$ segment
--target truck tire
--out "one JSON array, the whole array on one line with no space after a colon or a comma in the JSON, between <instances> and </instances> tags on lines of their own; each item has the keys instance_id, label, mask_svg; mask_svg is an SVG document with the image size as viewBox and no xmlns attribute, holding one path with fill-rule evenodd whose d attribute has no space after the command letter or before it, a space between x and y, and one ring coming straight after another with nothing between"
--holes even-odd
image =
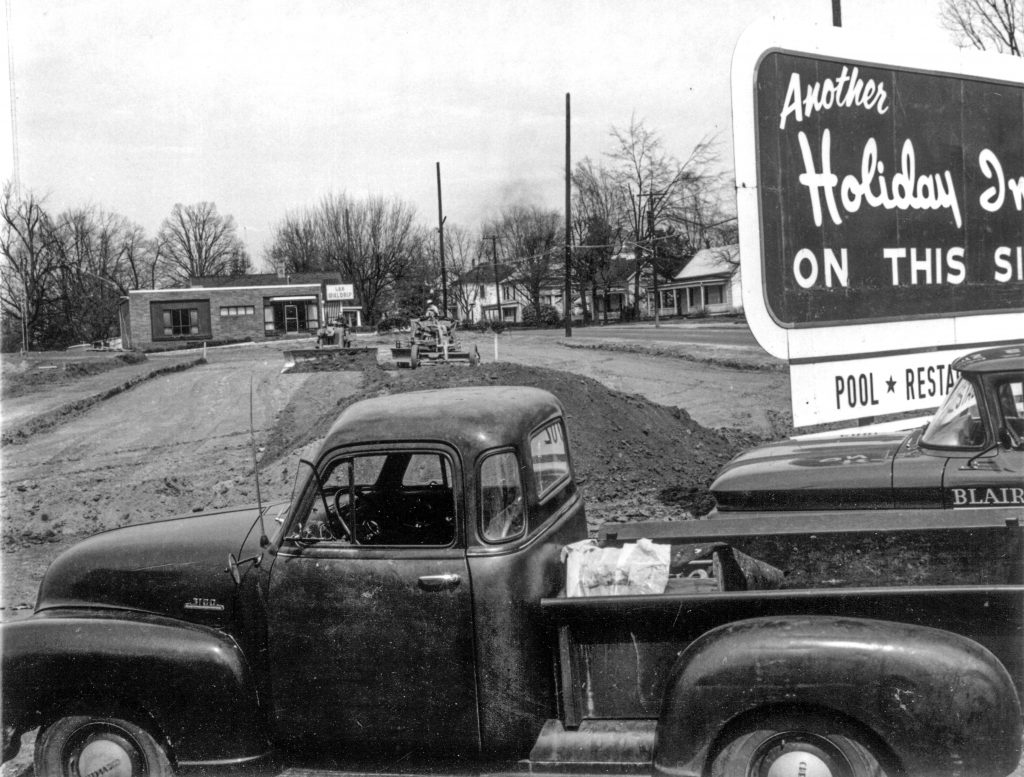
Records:
<instances>
[{"instance_id":1,"label":"truck tire","mask_svg":"<svg viewBox=\"0 0 1024 777\"><path fill-rule=\"evenodd\" d=\"M829 777L886 777L885 771L869 749L845 732L841 733L810 716L787 715L773 717L755 729L745 731L728 742L718 753L711 765L710 777Z\"/></svg>"},{"instance_id":2,"label":"truck tire","mask_svg":"<svg viewBox=\"0 0 1024 777\"><path fill-rule=\"evenodd\" d=\"M149 733L134 723L119 718L98 716L68 716L57 720L40 733L35 749L34 764L35 774L50 777L86 777L91 774L106 777L173 777L174 770L165 751Z\"/></svg>"}]
</instances>

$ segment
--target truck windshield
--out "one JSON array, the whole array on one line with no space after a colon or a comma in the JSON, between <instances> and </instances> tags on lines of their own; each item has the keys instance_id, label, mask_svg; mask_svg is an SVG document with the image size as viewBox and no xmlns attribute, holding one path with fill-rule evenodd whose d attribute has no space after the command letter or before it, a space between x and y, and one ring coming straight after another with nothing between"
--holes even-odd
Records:
<instances>
[{"instance_id":1,"label":"truck windshield","mask_svg":"<svg viewBox=\"0 0 1024 777\"><path fill-rule=\"evenodd\" d=\"M922 445L947 448L976 448L984 444L985 434L979 412L973 384L965 379L961 378L927 427L920 441Z\"/></svg>"}]
</instances>

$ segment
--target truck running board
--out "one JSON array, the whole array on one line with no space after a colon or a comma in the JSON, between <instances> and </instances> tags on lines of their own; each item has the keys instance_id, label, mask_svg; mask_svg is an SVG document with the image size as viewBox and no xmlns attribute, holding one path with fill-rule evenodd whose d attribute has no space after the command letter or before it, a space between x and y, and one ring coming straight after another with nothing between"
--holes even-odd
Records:
<instances>
[{"instance_id":1,"label":"truck running board","mask_svg":"<svg viewBox=\"0 0 1024 777\"><path fill-rule=\"evenodd\" d=\"M656 724L657 720L584 720L576 730L566 730L561 720L552 719L546 722L527 760L520 762L520 768L532 774L650 774Z\"/></svg>"}]
</instances>

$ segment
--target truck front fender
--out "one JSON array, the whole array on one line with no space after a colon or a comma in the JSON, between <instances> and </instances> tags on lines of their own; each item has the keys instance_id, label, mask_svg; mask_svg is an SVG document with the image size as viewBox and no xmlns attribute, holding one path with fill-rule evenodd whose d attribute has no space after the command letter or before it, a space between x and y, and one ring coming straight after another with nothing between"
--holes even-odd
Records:
<instances>
[{"instance_id":1,"label":"truck front fender","mask_svg":"<svg viewBox=\"0 0 1024 777\"><path fill-rule=\"evenodd\" d=\"M85 610L48 611L2 626L3 716L5 733L20 733L69 714L128 715L166 744L179 766L244 763L267 754L268 747L254 681L247 660L234 640L217 630L168 618L125 611Z\"/></svg>"},{"instance_id":2,"label":"truck front fender","mask_svg":"<svg viewBox=\"0 0 1024 777\"><path fill-rule=\"evenodd\" d=\"M654 754L655 773L669 777L700 777L721 735L746 717L768 710L814 710L863 730L869 742L883 743L907 774L1005 774L1016 768L1020 755L1022 710L1010 675L990 651L963 636L935 629L885 621L825 616L780 616L739 621L712 630L690 645L681 655L670 676L663 711L657 727Z\"/></svg>"}]
</instances>

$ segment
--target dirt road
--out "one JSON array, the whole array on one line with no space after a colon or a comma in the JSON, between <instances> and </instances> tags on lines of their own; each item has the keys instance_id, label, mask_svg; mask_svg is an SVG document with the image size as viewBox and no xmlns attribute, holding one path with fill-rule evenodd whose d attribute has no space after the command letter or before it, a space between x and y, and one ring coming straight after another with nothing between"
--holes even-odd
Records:
<instances>
[{"instance_id":1,"label":"dirt road","mask_svg":"<svg viewBox=\"0 0 1024 777\"><path fill-rule=\"evenodd\" d=\"M255 503L249 431L249 389L253 385L253 424L258 445L286 407L305 416L318 415L359 386L359 373L282 374L282 344L208 350L207 364L144 382L21 444L4 446L1 502L4 519L1 618L28 613L45 565L71 541L104 529L233 504ZM617 391L643 396L662 404L687 409L698 422L708 427L729 426L769 432L772 412L784 412L787 387L784 373L725 370L676 359L608 351L567 348L550 336L519 333L499 337L498 359L557 369L594 378ZM49 388L39 395L38 413L100 387L102 380L95 376L80 384ZM288 462L269 466L263 473L263 496L287 495L295 468ZM493 337L468 334L487 363L494 360ZM33 412L31 395L16 399L19 422ZM138 365L113 371L105 380L113 384L139 371ZM380 345L386 357L387 338L362 338L362 343ZM165 364L154 357L152 368Z\"/></svg>"}]
</instances>

